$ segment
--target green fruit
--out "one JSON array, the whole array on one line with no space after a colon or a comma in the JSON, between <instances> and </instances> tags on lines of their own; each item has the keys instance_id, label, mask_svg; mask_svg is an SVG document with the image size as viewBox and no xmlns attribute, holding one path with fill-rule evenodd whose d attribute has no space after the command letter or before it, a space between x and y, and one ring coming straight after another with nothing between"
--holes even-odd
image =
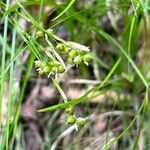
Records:
<instances>
[{"instance_id":1,"label":"green fruit","mask_svg":"<svg viewBox=\"0 0 150 150\"><path fill-rule=\"evenodd\" d=\"M64 50L64 51L67 55L71 50L71 48L70 47L66 47Z\"/></svg>"},{"instance_id":2,"label":"green fruit","mask_svg":"<svg viewBox=\"0 0 150 150\"><path fill-rule=\"evenodd\" d=\"M59 66L62 64L58 61L56 59L54 62L54 66L58 67Z\"/></svg>"},{"instance_id":3,"label":"green fruit","mask_svg":"<svg viewBox=\"0 0 150 150\"><path fill-rule=\"evenodd\" d=\"M69 106L69 107L65 109L65 112L69 115L73 115L74 111L74 107L73 106Z\"/></svg>"},{"instance_id":4,"label":"green fruit","mask_svg":"<svg viewBox=\"0 0 150 150\"><path fill-rule=\"evenodd\" d=\"M74 62L77 66L78 65L82 62L82 56L80 55L79 55L74 58Z\"/></svg>"},{"instance_id":5,"label":"green fruit","mask_svg":"<svg viewBox=\"0 0 150 150\"><path fill-rule=\"evenodd\" d=\"M47 66L43 68L43 72L45 73L49 73L50 72L50 68Z\"/></svg>"},{"instance_id":6,"label":"green fruit","mask_svg":"<svg viewBox=\"0 0 150 150\"><path fill-rule=\"evenodd\" d=\"M93 59L93 57L89 54L85 54L83 57L84 62L85 61L89 61Z\"/></svg>"},{"instance_id":7,"label":"green fruit","mask_svg":"<svg viewBox=\"0 0 150 150\"><path fill-rule=\"evenodd\" d=\"M78 50L78 54L83 55L85 54L85 51L81 50Z\"/></svg>"},{"instance_id":8,"label":"green fruit","mask_svg":"<svg viewBox=\"0 0 150 150\"><path fill-rule=\"evenodd\" d=\"M61 65L59 66L58 67L58 71L59 73L63 73L65 70L63 66Z\"/></svg>"},{"instance_id":9,"label":"green fruit","mask_svg":"<svg viewBox=\"0 0 150 150\"><path fill-rule=\"evenodd\" d=\"M44 32L40 30L36 32L36 37L40 38L43 37L44 37Z\"/></svg>"},{"instance_id":10,"label":"green fruit","mask_svg":"<svg viewBox=\"0 0 150 150\"><path fill-rule=\"evenodd\" d=\"M83 127L85 124L85 119L80 117L76 119L76 123L79 127Z\"/></svg>"},{"instance_id":11,"label":"green fruit","mask_svg":"<svg viewBox=\"0 0 150 150\"><path fill-rule=\"evenodd\" d=\"M46 63L51 67L55 66L54 65L54 62L53 61Z\"/></svg>"},{"instance_id":12,"label":"green fruit","mask_svg":"<svg viewBox=\"0 0 150 150\"><path fill-rule=\"evenodd\" d=\"M74 116L70 115L68 115L67 118L67 124L74 124L76 122L76 118Z\"/></svg>"},{"instance_id":13,"label":"green fruit","mask_svg":"<svg viewBox=\"0 0 150 150\"><path fill-rule=\"evenodd\" d=\"M56 49L60 51L64 51L65 49L65 45L61 43L59 43L56 47Z\"/></svg>"},{"instance_id":14,"label":"green fruit","mask_svg":"<svg viewBox=\"0 0 150 150\"><path fill-rule=\"evenodd\" d=\"M75 50L71 50L73 51L69 52L69 58L73 58L77 56L77 51Z\"/></svg>"},{"instance_id":15,"label":"green fruit","mask_svg":"<svg viewBox=\"0 0 150 150\"><path fill-rule=\"evenodd\" d=\"M37 60L36 62L35 60L35 66L36 68L40 67L42 61L41 60Z\"/></svg>"},{"instance_id":16,"label":"green fruit","mask_svg":"<svg viewBox=\"0 0 150 150\"><path fill-rule=\"evenodd\" d=\"M39 67L43 69L43 68L47 66L46 62L43 61L43 63L42 61Z\"/></svg>"},{"instance_id":17,"label":"green fruit","mask_svg":"<svg viewBox=\"0 0 150 150\"><path fill-rule=\"evenodd\" d=\"M55 66L51 68L51 72L57 72L57 67Z\"/></svg>"},{"instance_id":18,"label":"green fruit","mask_svg":"<svg viewBox=\"0 0 150 150\"><path fill-rule=\"evenodd\" d=\"M73 62L72 58L68 58L67 61L69 64L73 64Z\"/></svg>"},{"instance_id":19,"label":"green fruit","mask_svg":"<svg viewBox=\"0 0 150 150\"><path fill-rule=\"evenodd\" d=\"M54 33L53 29L47 29L46 32L48 36L50 36L54 34Z\"/></svg>"},{"instance_id":20,"label":"green fruit","mask_svg":"<svg viewBox=\"0 0 150 150\"><path fill-rule=\"evenodd\" d=\"M39 75L42 75L44 73L43 70L40 69L38 72Z\"/></svg>"}]
</instances>

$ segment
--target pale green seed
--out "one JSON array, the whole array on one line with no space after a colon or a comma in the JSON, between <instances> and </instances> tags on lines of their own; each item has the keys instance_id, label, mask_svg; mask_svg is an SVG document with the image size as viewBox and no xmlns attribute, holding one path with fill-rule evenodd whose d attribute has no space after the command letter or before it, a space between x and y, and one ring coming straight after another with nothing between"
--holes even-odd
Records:
<instances>
[{"instance_id":1,"label":"pale green seed","mask_svg":"<svg viewBox=\"0 0 150 150\"><path fill-rule=\"evenodd\" d=\"M78 50L78 54L83 55L86 53L86 52L82 50Z\"/></svg>"},{"instance_id":2,"label":"pale green seed","mask_svg":"<svg viewBox=\"0 0 150 150\"><path fill-rule=\"evenodd\" d=\"M65 49L65 45L61 43L59 43L56 47L56 49L60 51L64 51Z\"/></svg>"},{"instance_id":3,"label":"pale green seed","mask_svg":"<svg viewBox=\"0 0 150 150\"><path fill-rule=\"evenodd\" d=\"M89 61L93 59L93 57L89 54L85 54L83 57L84 62L85 61Z\"/></svg>"},{"instance_id":4,"label":"pale green seed","mask_svg":"<svg viewBox=\"0 0 150 150\"><path fill-rule=\"evenodd\" d=\"M68 58L67 61L69 64L73 64L73 62L72 58Z\"/></svg>"},{"instance_id":5,"label":"pale green seed","mask_svg":"<svg viewBox=\"0 0 150 150\"><path fill-rule=\"evenodd\" d=\"M47 66L46 62L41 62L41 63L39 67L43 69L43 68Z\"/></svg>"},{"instance_id":6,"label":"pale green seed","mask_svg":"<svg viewBox=\"0 0 150 150\"><path fill-rule=\"evenodd\" d=\"M74 107L73 106L69 106L69 107L65 109L65 112L69 115L73 115L74 111Z\"/></svg>"},{"instance_id":7,"label":"pale green seed","mask_svg":"<svg viewBox=\"0 0 150 150\"><path fill-rule=\"evenodd\" d=\"M62 64L58 61L56 59L54 62L54 66L58 67L59 66Z\"/></svg>"},{"instance_id":8,"label":"pale green seed","mask_svg":"<svg viewBox=\"0 0 150 150\"><path fill-rule=\"evenodd\" d=\"M80 117L76 119L76 123L79 127L83 127L85 124L85 119Z\"/></svg>"},{"instance_id":9,"label":"pale green seed","mask_svg":"<svg viewBox=\"0 0 150 150\"><path fill-rule=\"evenodd\" d=\"M40 38L43 37L44 37L44 32L40 30L36 32L36 37Z\"/></svg>"},{"instance_id":10,"label":"pale green seed","mask_svg":"<svg viewBox=\"0 0 150 150\"><path fill-rule=\"evenodd\" d=\"M51 68L51 72L57 72L57 67L55 66Z\"/></svg>"},{"instance_id":11,"label":"pale green seed","mask_svg":"<svg viewBox=\"0 0 150 150\"><path fill-rule=\"evenodd\" d=\"M49 73L50 71L50 70L49 66L47 66L43 68L43 72L45 73Z\"/></svg>"},{"instance_id":12,"label":"pale green seed","mask_svg":"<svg viewBox=\"0 0 150 150\"><path fill-rule=\"evenodd\" d=\"M46 63L51 67L55 66L54 65L54 62L53 61Z\"/></svg>"},{"instance_id":13,"label":"pale green seed","mask_svg":"<svg viewBox=\"0 0 150 150\"><path fill-rule=\"evenodd\" d=\"M67 118L67 124L74 124L76 122L76 118L74 116L70 115L68 115Z\"/></svg>"},{"instance_id":14,"label":"pale green seed","mask_svg":"<svg viewBox=\"0 0 150 150\"><path fill-rule=\"evenodd\" d=\"M35 66L36 68L40 67L40 66L42 62L41 60L37 60L36 62L35 60Z\"/></svg>"},{"instance_id":15,"label":"pale green seed","mask_svg":"<svg viewBox=\"0 0 150 150\"><path fill-rule=\"evenodd\" d=\"M69 58L73 58L77 56L77 51L75 50L71 50L73 51L69 52Z\"/></svg>"},{"instance_id":16,"label":"pale green seed","mask_svg":"<svg viewBox=\"0 0 150 150\"><path fill-rule=\"evenodd\" d=\"M70 47L66 47L64 50L64 51L67 55L71 50L71 48Z\"/></svg>"},{"instance_id":17,"label":"pale green seed","mask_svg":"<svg viewBox=\"0 0 150 150\"><path fill-rule=\"evenodd\" d=\"M39 70L38 73L40 75L42 75L44 73L43 70Z\"/></svg>"},{"instance_id":18,"label":"pale green seed","mask_svg":"<svg viewBox=\"0 0 150 150\"><path fill-rule=\"evenodd\" d=\"M82 62L82 56L80 55L79 55L74 58L74 62L77 66L78 65Z\"/></svg>"},{"instance_id":19,"label":"pale green seed","mask_svg":"<svg viewBox=\"0 0 150 150\"><path fill-rule=\"evenodd\" d=\"M53 29L47 29L46 32L48 36L50 36L54 34L54 33Z\"/></svg>"},{"instance_id":20,"label":"pale green seed","mask_svg":"<svg viewBox=\"0 0 150 150\"><path fill-rule=\"evenodd\" d=\"M63 73L65 70L63 66L61 65L59 66L58 67L58 71L59 73Z\"/></svg>"}]
</instances>

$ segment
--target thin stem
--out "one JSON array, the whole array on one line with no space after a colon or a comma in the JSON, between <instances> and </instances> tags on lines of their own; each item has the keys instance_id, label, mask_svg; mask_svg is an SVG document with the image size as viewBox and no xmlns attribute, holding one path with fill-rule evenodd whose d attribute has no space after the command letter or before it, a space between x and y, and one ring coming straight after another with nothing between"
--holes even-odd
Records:
<instances>
[{"instance_id":1,"label":"thin stem","mask_svg":"<svg viewBox=\"0 0 150 150\"><path fill-rule=\"evenodd\" d=\"M15 136L17 128L18 121L21 108L22 100L23 102L24 95L28 80L29 80L29 78L32 68L35 57L35 56L32 52L29 60L28 66L25 77L22 88L19 101L18 102L16 109L16 111L13 122L13 127L12 125L11 131L13 129L12 143L12 147L13 145Z\"/></svg>"},{"instance_id":2,"label":"thin stem","mask_svg":"<svg viewBox=\"0 0 150 150\"><path fill-rule=\"evenodd\" d=\"M65 103L66 102L68 101L67 97L62 89L59 84L57 80L53 79L52 79L54 84L58 90L62 97Z\"/></svg>"},{"instance_id":3,"label":"thin stem","mask_svg":"<svg viewBox=\"0 0 150 150\"><path fill-rule=\"evenodd\" d=\"M18 102L18 103L15 116L14 115L13 125L11 129L12 130L13 130L12 142L11 147L12 149L14 142L15 136L17 128L19 116L21 110L21 106L24 96L25 91L26 89L27 83L29 79L30 74L32 70L33 62L34 64L35 57L34 53L31 53L31 55L29 61L28 66L25 77L22 88L19 101ZM39 15L38 19L39 21L41 20L42 12L43 0L41 0ZM35 37L35 32L33 33L34 35Z\"/></svg>"},{"instance_id":4,"label":"thin stem","mask_svg":"<svg viewBox=\"0 0 150 150\"><path fill-rule=\"evenodd\" d=\"M4 19L4 33L3 38L4 36L3 40L4 39L3 43L2 54L2 61L1 64L2 62L1 69L1 74L5 69L5 60L6 56L7 42L7 38L8 24L8 15L6 15ZM2 112L2 103L3 95L4 83L5 77L4 75L1 79L2 83L1 81L0 90L0 126L1 126ZM10 4L10 0L7 0L6 3L6 12L7 10L8 9ZM1 127L0 128L1 131Z\"/></svg>"},{"instance_id":5,"label":"thin stem","mask_svg":"<svg viewBox=\"0 0 150 150\"><path fill-rule=\"evenodd\" d=\"M143 104L144 102L143 111L142 117L140 121L137 133L137 137L136 135L135 138L133 145L132 150L135 150L137 148L138 140L140 136L140 135L143 125L147 111L148 107L148 87L146 90L145 98L144 99L144 100Z\"/></svg>"},{"instance_id":6,"label":"thin stem","mask_svg":"<svg viewBox=\"0 0 150 150\"><path fill-rule=\"evenodd\" d=\"M12 92L13 86L13 77L14 63L11 63L10 70L9 85L9 90L8 101L8 105L7 120L7 125L6 129L7 127L6 134L6 149L8 149L8 145L9 143L8 144L9 138L9 128L10 120L11 114L10 116L12 108L11 105L12 107L13 94L13 90ZM12 61L15 53L16 36L16 31L14 28L13 32L12 47L11 52L11 56L10 61Z\"/></svg>"},{"instance_id":7,"label":"thin stem","mask_svg":"<svg viewBox=\"0 0 150 150\"><path fill-rule=\"evenodd\" d=\"M135 23L136 17L137 19L136 13L133 17L130 29L129 37L128 48L128 55L130 58L131 49L131 45L133 32L133 28ZM130 63L128 59L128 74L130 71Z\"/></svg>"}]
</instances>

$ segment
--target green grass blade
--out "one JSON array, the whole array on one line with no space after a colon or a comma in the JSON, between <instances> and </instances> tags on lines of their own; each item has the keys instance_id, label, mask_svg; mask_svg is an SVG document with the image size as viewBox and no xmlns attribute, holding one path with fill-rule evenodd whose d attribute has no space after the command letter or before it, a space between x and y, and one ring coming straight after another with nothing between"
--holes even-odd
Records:
<instances>
[{"instance_id":1,"label":"green grass blade","mask_svg":"<svg viewBox=\"0 0 150 150\"><path fill-rule=\"evenodd\" d=\"M22 88L19 101L18 102L16 110L13 121L13 125L11 126L11 130L13 135L12 138L12 142L11 147L13 147L14 143L14 141L17 129L18 124L19 116L21 109L22 103L24 96L28 80L29 80L32 69L34 63L35 57L34 53L31 53L31 54L28 64L28 68L27 68L25 77ZM34 45L34 39L33 39L29 36L27 34L29 41L27 42L29 46L34 48L35 49L37 48ZM42 14L43 0L41 0L39 13L38 20L39 22L41 19ZM34 34L33 36L35 36L35 31Z\"/></svg>"},{"instance_id":2,"label":"green grass blade","mask_svg":"<svg viewBox=\"0 0 150 150\"><path fill-rule=\"evenodd\" d=\"M17 105L15 115L12 123L13 125L11 127L11 132L13 129L12 141L12 145L13 145L16 133L18 121L19 116L22 104L22 103L24 96L25 91L27 84L28 81L30 77L30 75L32 68L35 57L35 56L32 52L30 58L28 62L28 67L26 71L26 73L23 84L21 91L20 97L18 102Z\"/></svg>"},{"instance_id":3,"label":"green grass blade","mask_svg":"<svg viewBox=\"0 0 150 150\"><path fill-rule=\"evenodd\" d=\"M52 78L52 80L55 86L58 90L62 97L65 103L66 101L67 103L68 98L67 100L67 97L62 89L59 84L58 81Z\"/></svg>"},{"instance_id":4,"label":"green grass blade","mask_svg":"<svg viewBox=\"0 0 150 150\"><path fill-rule=\"evenodd\" d=\"M9 64L1 74L0 77L0 84L1 84L3 80L2 79L7 73L11 65L17 58L17 56L18 58L20 54L24 51L25 51L27 47L21 49L20 47L20 50L16 52L15 56L13 57Z\"/></svg>"},{"instance_id":5,"label":"green grass blade","mask_svg":"<svg viewBox=\"0 0 150 150\"><path fill-rule=\"evenodd\" d=\"M8 103L8 108L7 117L7 121L6 126L7 124L6 129L6 149L8 149L9 139L9 132L10 120L12 108L13 93L13 75L14 65L12 62L10 66L10 71L9 84L9 88ZM11 57L10 56L11 62L14 57L15 51L16 37L16 31L14 28L13 33L12 42Z\"/></svg>"},{"instance_id":6,"label":"green grass blade","mask_svg":"<svg viewBox=\"0 0 150 150\"><path fill-rule=\"evenodd\" d=\"M137 73L139 77L140 77L146 88L148 87L148 82L147 81L141 72L133 61L128 55L122 46L112 37L103 31L101 30L98 31L101 36L102 36L110 42L119 48L124 55L133 67Z\"/></svg>"},{"instance_id":7,"label":"green grass blade","mask_svg":"<svg viewBox=\"0 0 150 150\"><path fill-rule=\"evenodd\" d=\"M5 68L5 64L6 60L5 59L6 55L6 51L7 47L6 48L7 44L7 38L8 24L8 16L9 15L5 16L4 23L4 38L2 39L4 39L3 43L2 54L2 60L1 65L2 63L1 68L1 74L3 72ZM2 81L0 87L0 125L1 127L2 112L2 104L3 94L4 82L5 76L3 76L2 80L1 78ZM6 12L7 10L8 9L10 4L10 0L7 0L6 3Z\"/></svg>"},{"instance_id":8,"label":"green grass blade","mask_svg":"<svg viewBox=\"0 0 150 150\"><path fill-rule=\"evenodd\" d=\"M95 92L99 90L104 86L111 76L116 69L119 64L121 60L121 58L118 59L118 60L112 68L108 74L101 83L97 86L93 88L88 91L82 96L81 97L67 102L62 104L59 104L45 108L38 110L38 112L43 112L52 111L68 107L70 105L75 105L79 103L81 103L85 101L88 101L93 95L94 97L93 92ZM91 94L92 92L92 96Z\"/></svg>"},{"instance_id":9,"label":"green grass blade","mask_svg":"<svg viewBox=\"0 0 150 150\"><path fill-rule=\"evenodd\" d=\"M143 125L146 115L148 108L149 100L148 96L149 88L146 89L145 97L143 101L143 111L141 119L139 125L138 129L137 134L135 137L134 144L133 142L132 150L136 150L138 142L140 135Z\"/></svg>"},{"instance_id":10,"label":"green grass blade","mask_svg":"<svg viewBox=\"0 0 150 150\"><path fill-rule=\"evenodd\" d=\"M69 4L67 6L58 16L53 19L53 21L59 18L72 6L76 0L71 0Z\"/></svg>"},{"instance_id":11,"label":"green grass blade","mask_svg":"<svg viewBox=\"0 0 150 150\"><path fill-rule=\"evenodd\" d=\"M29 0L31 1L20 2L22 6L27 7L25 6L29 6L40 5L41 4L41 0L35 0L37 1L33 0ZM19 8L21 7L17 4L12 5L5 13L5 16L10 14L11 13L15 12L18 8ZM59 7L55 2L47 0L44 0L43 3L44 4L56 7L56 8ZM1 1L0 3L3 4Z\"/></svg>"},{"instance_id":12,"label":"green grass blade","mask_svg":"<svg viewBox=\"0 0 150 150\"><path fill-rule=\"evenodd\" d=\"M130 58L131 48L131 44L133 32L133 28L135 24L136 18L137 18L136 13L133 17L131 24L129 35L128 48L128 55ZM129 71L129 60L128 62L128 73Z\"/></svg>"}]
</instances>

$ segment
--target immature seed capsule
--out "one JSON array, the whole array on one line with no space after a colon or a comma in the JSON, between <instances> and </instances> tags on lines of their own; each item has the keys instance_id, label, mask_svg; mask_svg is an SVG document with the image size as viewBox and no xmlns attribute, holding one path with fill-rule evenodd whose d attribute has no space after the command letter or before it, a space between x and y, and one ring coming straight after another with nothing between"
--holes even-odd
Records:
<instances>
[{"instance_id":1,"label":"immature seed capsule","mask_svg":"<svg viewBox=\"0 0 150 150\"><path fill-rule=\"evenodd\" d=\"M55 66L51 68L51 72L57 72L57 67Z\"/></svg>"},{"instance_id":2,"label":"immature seed capsule","mask_svg":"<svg viewBox=\"0 0 150 150\"><path fill-rule=\"evenodd\" d=\"M51 61L47 63L50 67L53 67L55 65L53 61Z\"/></svg>"},{"instance_id":3,"label":"immature seed capsule","mask_svg":"<svg viewBox=\"0 0 150 150\"><path fill-rule=\"evenodd\" d=\"M73 115L74 111L74 107L73 106L69 106L69 107L65 109L65 112L69 115Z\"/></svg>"},{"instance_id":4,"label":"immature seed capsule","mask_svg":"<svg viewBox=\"0 0 150 150\"><path fill-rule=\"evenodd\" d=\"M46 62L41 62L41 63L39 67L43 69L43 68L47 66Z\"/></svg>"},{"instance_id":5,"label":"immature seed capsule","mask_svg":"<svg viewBox=\"0 0 150 150\"><path fill-rule=\"evenodd\" d=\"M85 119L80 117L76 119L76 123L79 127L83 127L85 124Z\"/></svg>"},{"instance_id":6,"label":"immature seed capsule","mask_svg":"<svg viewBox=\"0 0 150 150\"><path fill-rule=\"evenodd\" d=\"M65 45L63 43L59 43L56 47L56 49L60 51L64 51L65 49Z\"/></svg>"},{"instance_id":7,"label":"immature seed capsule","mask_svg":"<svg viewBox=\"0 0 150 150\"><path fill-rule=\"evenodd\" d=\"M44 73L43 70L40 69L38 72L39 75L42 75Z\"/></svg>"},{"instance_id":8,"label":"immature seed capsule","mask_svg":"<svg viewBox=\"0 0 150 150\"><path fill-rule=\"evenodd\" d=\"M53 29L47 29L46 32L48 36L50 36L54 34L54 33Z\"/></svg>"},{"instance_id":9,"label":"immature seed capsule","mask_svg":"<svg viewBox=\"0 0 150 150\"><path fill-rule=\"evenodd\" d=\"M37 60L36 62L35 60L35 66L36 68L40 67L41 63L41 60Z\"/></svg>"},{"instance_id":10,"label":"immature seed capsule","mask_svg":"<svg viewBox=\"0 0 150 150\"><path fill-rule=\"evenodd\" d=\"M73 62L72 58L68 58L67 61L69 64L73 64Z\"/></svg>"},{"instance_id":11,"label":"immature seed capsule","mask_svg":"<svg viewBox=\"0 0 150 150\"><path fill-rule=\"evenodd\" d=\"M93 59L93 57L89 54L85 54L83 57L84 62L85 61L89 61Z\"/></svg>"},{"instance_id":12,"label":"immature seed capsule","mask_svg":"<svg viewBox=\"0 0 150 150\"><path fill-rule=\"evenodd\" d=\"M74 124L76 122L76 118L75 117L71 115L67 115L67 124Z\"/></svg>"},{"instance_id":13,"label":"immature seed capsule","mask_svg":"<svg viewBox=\"0 0 150 150\"><path fill-rule=\"evenodd\" d=\"M74 62L77 66L78 65L82 62L82 56L80 55L79 55L74 58Z\"/></svg>"},{"instance_id":14,"label":"immature seed capsule","mask_svg":"<svg viewBox=\"0 0 150 150\"><path fill-rule=\"evenodd\" d=\"M40 38L43 37L44 37L44 32L40 30L39 29L36 33L36 37Z\"/></svg>"},{"instance_id":15,"label":"immature seed capsule","mask_svg":"<svg viewBox=\"0 0 150 150\"><path fill-rule=\"evenodd\" d=\"M75 50L71 50L73 51L69 52L69 58L73 58L77 56L77 51Z\"/></svg>"},{"instance_id":16,"label":"immature seed capsule","mask_svg":"<svg viewBox=\"0 0 150 150\"><path fill-rule=\"evenodd\" d=\"M63 66L61 65L59 66L58 67L58 71L59 73L63 73L65 70Z\"/></svg>"},{"instance_id":17,"label":"immature seed capsule","mask_svg":"<svg viewBox=\"0 0 150 150\"><path fill-rule=\"evenodd\" d=\"M67 55L71 50L71 48L70 47L66 47L64 50L64 51Z\"/></svg>"},{"instance_id":18,"label":"immature seed capsule","mask_svg":"<svg viewBox=\"0 0 150 150\"><path fill-rule=\"evenodd\" d=\"M50 70L49 66L47 66L43 68L43 72L45 73L49 73L50 71Z\"/></svg>"},{"instance_id":19,"label":"immature seed capsule","mask_svg":"<svg viewBox=\"0 0 150 150\"><path fill-rule=\"evenodd\" d=\"M55 60L54 62L54 66L58 67L59 66L61 65L59 61Z\"/></svg>"},{"instance_id":20,"label":"immature seed capsule","mask_svg":"<svg viewBox=\"0 0 150 150\"><path fill-rule=\"evenodd\" d=\"M78 50L78 54L83 55L85 54L85 51L81 50Z\"/></svg>"}]
</instances>

